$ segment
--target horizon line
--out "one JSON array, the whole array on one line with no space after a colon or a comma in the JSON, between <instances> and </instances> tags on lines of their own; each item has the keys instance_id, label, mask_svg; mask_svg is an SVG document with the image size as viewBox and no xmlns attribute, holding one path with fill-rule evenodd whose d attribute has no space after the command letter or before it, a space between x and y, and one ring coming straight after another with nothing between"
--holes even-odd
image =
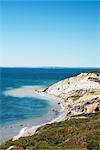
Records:
<instances>
[{"instance_id":1,"label":"horizon line","mask_svg":"<svg viewBox=\"0 0 100 150\"><path fill-rule=\"evenodd\" d=\"M75 66L71 67L69 67L65 66L67 67L63 66L32 66L34 67L30 66L0 66L0 68L45 68L43 69L48 68L53 68L51 69L55 68L53 69L58 68L70 68L68 69L73 68L84 68L82 69L88 68L93 69L91 68L95 69L94 68L100 69L100 67L73 67Z\"/></svg>"}]
</instances>

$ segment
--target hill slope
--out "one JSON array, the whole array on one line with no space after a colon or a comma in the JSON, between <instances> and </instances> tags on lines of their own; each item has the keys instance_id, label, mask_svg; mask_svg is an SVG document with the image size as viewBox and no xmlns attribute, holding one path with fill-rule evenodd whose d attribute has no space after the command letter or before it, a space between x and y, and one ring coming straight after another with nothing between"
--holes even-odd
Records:
<instances>
[{"instance_id":1,"label":"hill slope","mask_svg":"<svg viewBox=\"0 0 100 150\"><path fill-rule=\"evenodd\" d=\"M81 149L84 150L88 149L92 150L93 149L95 150L100 149L100 113L93 113L95 114L90 114L84 115L84 118L79 117L74 117L69 120L66 120L58 123L54 123L50 125L45 125L45 126L40 128L33 136L20 138L20 139L15 141L11 141L11 140L7 142L0 147L1 150L3 150L13 145L13 146L18 148L21 150L26 150L24 149L31 150L67 150L65 149L73 150L71 149L77 150Z\"/></svg>"},{"instance_id":2,"label":"hill slope","mask_svg":"<svg viewBox=\"0 0 100 150\"><path fill-rule=\"evenodd\" d=\"M95 72L93 73L83 73L75 77L69 78L61 81L57 83L42 91L36 90L38 92L43 93L47 95L53 95L57 97L63 99L59 102L63 104L65 108L65 112L66 116L64 121L47 125L44 126L39 128L33 136L25 137L19 139L15 141L11 140L1 145L0 149L2 150L8 148L12 145L12 149L16 148L22 150L26 150L24 149L31 150L62 150L71 149L77 150L81 149L84 150L88 149L92 150L93 149L95 150L100 149L100 73Z\"/></svg>"},{"instance_id":3,"label":"hill slope","mask_svg":"<svg viewBox=\"0 0 100 150\"><path fill-rule=\"evenodd\" d=\"M62 102L65 107L66 110L70 112L71 115L75 115L85 113L89 113L93 112L98 111L100 110L100 72L94 72L92 73L82 73L75 77L72 77L61 81L51 86L44 91L46 93L50 95L54 95L54 96L62 98L63 100Z\"/></svg>"}]
</instances>

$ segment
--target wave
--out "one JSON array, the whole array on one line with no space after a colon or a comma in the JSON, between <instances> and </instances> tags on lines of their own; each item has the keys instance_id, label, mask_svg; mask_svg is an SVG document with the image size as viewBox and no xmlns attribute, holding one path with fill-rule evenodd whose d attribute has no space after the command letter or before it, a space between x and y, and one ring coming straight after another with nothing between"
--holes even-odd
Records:
<instances>
[{"instance_id":1,"label":"wave","mask_svg":"<svg viewBox=\"0 0 100 150\"><path fill-rule=\"evenodd\" d=\"M46 122L42 124L34 126L30 127L32 128L25 127L20 130L18 134L19 135L14 136L12 140L13 141L14 141L20 138L21 137L25 136L26 135L31 135L33 132L33 135L38 128L43 126L47 124L51 124L55 122L59 122L63 120L65 118L66 114L64 110L64 107L61 103L60 105L61 108L59 116L48 122Z\"/></svg>"},{"instance_id":2,"label":"wave","mask_svg":"<svg viewBox=\"0 0 100 150\"><path fill-rule=\"evenodd\" d=\"M34 93L34 89L38 88L39 90L40 86L36 87L38 86L20 86L22 87L6 90L6 92L5 90L3 94L7 96L17 97L21 98L26 97L38 97L40 99L50 100L52 103L55 103L54 99L52 102L52 99L47 96L45 96L39 95ZM48 121L47 119L45 122L43 122L40 124L35 125L31 127L24 126L19 132L16 136L13 137L13 140L15 140L19 138L24 136L25 135L30 135L30 134L35 132L38 128L47 124L51 124L52 123L61 121L65 116L64 107L61 103L60 105L60 109L58 115L51 120Z\"/></svg>"}]
</instances>

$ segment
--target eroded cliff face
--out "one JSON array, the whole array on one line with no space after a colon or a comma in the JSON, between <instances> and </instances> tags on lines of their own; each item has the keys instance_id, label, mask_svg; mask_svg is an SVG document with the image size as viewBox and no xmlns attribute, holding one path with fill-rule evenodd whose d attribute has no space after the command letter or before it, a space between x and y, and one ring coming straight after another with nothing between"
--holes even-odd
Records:
<instances>
[{"instance_id":1,"label":"eroded cliff face","mask_svg":"<svg viewBox=\"0 0 100 150\"><path fill-rule=\"evenodd\" d=\"M76 115L74 114L88 113L95 112L100 110L100 72L96 73L82 73L75 77L70 77L72 78L65 79L51 86L46 90L44 91L48 94L63 98L64 102L64 106L65 106L67 110L69 109L71 113L71 114Z\"/></svg>"}]
</instances>

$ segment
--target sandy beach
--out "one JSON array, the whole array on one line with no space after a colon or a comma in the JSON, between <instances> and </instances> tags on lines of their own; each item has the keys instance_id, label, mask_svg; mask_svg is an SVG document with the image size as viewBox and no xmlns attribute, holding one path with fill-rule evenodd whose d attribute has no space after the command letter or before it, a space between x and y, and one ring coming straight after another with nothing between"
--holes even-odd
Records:
<instances>
[{"instance_id":1,"label":"sandy beach","mask_svg":"<svg viewBox=\"0 0 100 150\"><path fill-rule=\"evenodd\" d=\"M21 98L26 97L37 97L42 100L46 100L49 101L54 104L53 106L47 114L42 117L35 120L36 119L26 120L26 121L15 124L8 127L4 127L1 129L1 134L2 136L0 141L3 142L7 140L13 138L11 139L16 140L21 137L28 136L32 135L37 129L38 128L46 124L50 124L55 122L59 122L65 120L65 119L75 115L79 115L85 113L89 113L94 112L99 109L100 95L100 91L99 78L96 74L92 73L88 74L88 73L81 74L72 78L63 80L53 85L46 89L42 88L34 88L34 86L24 86L5 91L4 94L8 96L19 97ZM89 80L92 78L93 79L97 78L96 79L97 82ZM69 83L70 80L70 85Z\"/></svg>"},{"instance_id":2,"label":"sandy beach","mask_svg":"<svg viewBox=\"0 0 100 150\"><path fill-rule=\"evenodd\" d=\"M46 124L50 124L54 122L58 122L64 120L66 116L64 109L63 99L59 98L55 96L52 96L43 92L42 93L43 89L35 89L31 86L27 86L19 88L18 88L6 91L5 93L6 95L15 96L25 97L24 96L30 97L34 96L39 97L43 99L50 100L51 102L55 102L55 105L53 109L41 118L36 119L32 120L33 119L29 120L23 121L16 124L11 125L3 127L0 127L1 134L2 136L0 138L0 143L2 143L10 139L16 140L17 139L21 137L28 136L30 136L34 134L37 129L38 128Z\"/></svg>"}]
</instances>

